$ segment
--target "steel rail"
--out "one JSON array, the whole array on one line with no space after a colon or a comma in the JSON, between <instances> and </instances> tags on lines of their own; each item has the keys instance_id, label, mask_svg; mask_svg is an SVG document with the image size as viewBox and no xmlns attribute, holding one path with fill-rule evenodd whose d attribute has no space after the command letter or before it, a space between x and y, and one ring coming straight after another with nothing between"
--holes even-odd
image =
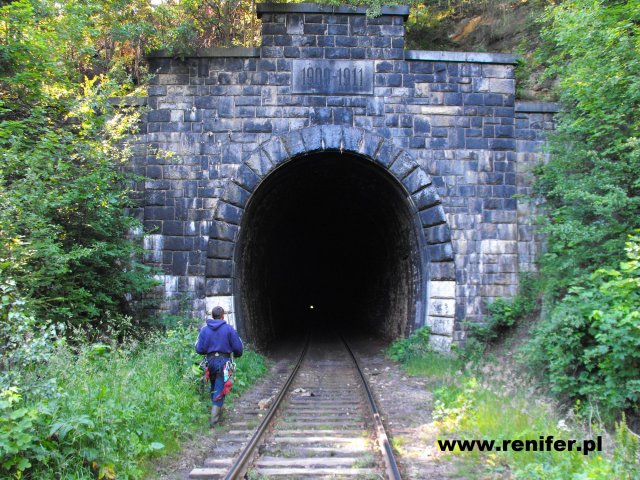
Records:
<instances>
[{"instance_id":1,"label":"steel rail","mask_svg":"<svg viewBox=\"0 0 640 480\"><path fill-rule=\"evenodd\" d=\"M375 424L379 447L385 463L388 479L401 480L401 475L394 457L392 449L378 410L374 397L367 381L361 369L358 361L346 340L340 335L342 341L353 361L364 385L367 396L369 406L372 412Z\"/></svg>"},{"instance_id":2,"label":"steel rail","mask_svg":"<svg viewBox=\"0 0 640 480\"><path fill-rule=\"evenodd\" d=\"M248 462L252 457L255 449L266 430L270 422L283 400L304 359L308 349L310 341L310 336L308 335L306 341L299 358L294 368L262 421L247 444L236 459L224 478L224 480L236 480L240 478L239 475L244 473L243 471L246 467Z\"/></svg>"}]
</instances>

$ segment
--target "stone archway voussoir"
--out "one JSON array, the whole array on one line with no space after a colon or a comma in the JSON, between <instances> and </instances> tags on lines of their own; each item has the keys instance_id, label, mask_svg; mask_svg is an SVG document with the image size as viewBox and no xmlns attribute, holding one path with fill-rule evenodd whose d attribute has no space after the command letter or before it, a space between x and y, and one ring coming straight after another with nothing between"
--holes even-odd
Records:
<instances>
[{"instance_id":1,"label":"stone archway voussoir","mask_svg":"<svg viewBox=\"0 0 640 480\"><path fill-rule=\"evenodd\" d=\"M220 201L217 206L215 216L215 220L221 221L225 223L234 225L239 227L242 216L244 212L243 208L238 207L224 201Z\"/></svg>"},{"instance_id":2,"label":"stone archway voussoir","mask_svg":"<svg viewBox=\"0 0 640 480\"><path fill-rule=\"evenodd\" d=\"M446 223L447 219L444 210L441 205L437 204L426 209L419 211L419 216L423 227L429 227Z\"/></svg>"},{"instance_id":3,"label":"stone archway voussoir","mask_svg":"<svg viewBox=\"0 0 640 480\"><path fill-rule=\"evenodd\" d=\"M400 154L396 157L389 169L396 177L400 182L419 166L411 155L407 151L402 150Z\"/></svg>"},{"instance_id":4,"label":"stone archway voussoir","mask_svg":"<svg viewBox=\"0 0 640 480\"><path fill-rule=\"evenodd\" d=\"M427 244L438 244L445 243L450 241L451 235L449 225L445 223L441 224L435 225L424 228L424 233Z\"/></svg>"},{"instance_id":5,"label":"stone archway voussoir","mask_svg":"<svg viewBox=\"0 0 640 480\"><path fill-rule=\"evenodd\" d=\"M402 152L401 150L392 143L392 141L385 139L381 145L372 157L375 162L382 166L385 170L389 170L389 168L395 160Z\"/></svg>"},{"instance_id":6,"label":"stone archway voussoir","mask_svg":"<svg viewBox=\"0 0 640 480\"><path fill-rule=\"evenodd\" d=\"M234 224L228 223L226 222L218 216L218 210L216 209L215 221L214 219L209 230L209 235L210 239L222 240L224 241L235 242L236 239L239 232L239 226Z\"/></svg>"},{"instance_id":7,"label":"stone archway voussoir","mask_svg":"<svg viewBox=\"0 0 640 480\"><path fill-rule=\"evenodd\" d=\"M416 192L432 184L431 177L421 168L419 167L414 170L402 180L402 182L408 190L410 194L414 194Z\"/></svg>"},{"instance_id":8,"label":"stone archway voussoir","mask_svg":"<svg viewBox=\"0 0 640 480\"><path fill-rule=\"evenodd\" d=\"M343 145L343 149L347 151L355 152L359 152L362 144L362 140L364 135L364 130L359 128L350 127L342 126Z\"/></svg>"},{"instance_id":9,"label":"stone archway voussoir","mask_svg":"<svg viewBox=\"0 0 640 480\"><path fill-rule=\"evenodd\" d=\"M375 159L375 156L381 146L385 141L384 137L367 131L366 130L362 139L361 144L357 150L360 153L370 159Z\"/></svg>"},{"instance_id":10,"label":"stone archway voussoir","mask_svg":"<svg viewBox=\"0 0 640 480\"><path fill-rule=\"evenodd\" d=\"M231 204L240 208L244 209L251 195L251 193L245 189L234 182L229 180L220 199L225 202Z\"/></svg>"},{"instance_id":11,"label":"stone archway voussoir","mask_svg":"<svg viewBox=\"0 0 640 480\"><path fill-rule=\"evenodd\" d=\"M442 203L436 189L434 185L430 185L425 188L415 191L411 196L416 207L419 211L424 210L433 206Z\"/></svg>"},{"instance_id":12,"label":"stone archway voussoir","mask_svg":"<svg viewBox=\"0 0 640 480\"><path fill-rule=\"evenodd\" d=\"M292 157L281 137L277 136L272 138L266 142L261 145L261 147L266 153L274 167L276 167L281 164L287 161Z\"/></svg>"},{"instance_id":13,"label":"stone archway voussoir","mask_svg":"<svg viewBox=\"0 0 640 480\"><path fill-rule=\"evenodd\" d=\"M285 137L282 138L286 148L292 157L294 157L301 154L306 153L307 149L303 140L303 138L300 130L296 130L291 132Z\"/></svg>"},{"instance_id":14,"label":"stone archway voussoir","mask_svg":"<svg viewBox=\"0 0 640 480\"><path fill-rule=\"evenodd\" d=\"M321 127L322 137L322 143L321 145L323 150L342 150L344 147L342 127L338 125L326 125Z\"/></svg>"},{"instance_id":15,"label":"stone archway voussoir","mask_svg":"<svg viewBox=\"0 0 640 480\"><path fill-rule=\"evenodd\" d=\"M274 167L274 166L269 157L263 149L259 148L257 151L253 152L245 162L258 176L265 177Z\"/></svg>"},{"instance_id":16,"label":"stone archway voussoir","mask_svg":"<svg viewBox=\"0 0 640 480\"><path fill-rule=\"evenodd\" d=\"M234 176L234 182L249 192L253 192L262 179L262 177L260 176L246 164L242 164Z\"/></svg>"},{"instance_id":17,"label":"stone archway voussoir","mask_svg":"<svg viewBox=\"0 0 640 480\"><path fill-rule=\"evenodd\" d=\"M437 244L427 246L428 252L428 257L430 262L450 262L454 260L453 249L450 241L445 243Z\"/></svg>"},{"instance_id":18,"label":"stone archway voussoir","mask_svg":"<svg viewBox=\"0 0 640 480\"><path fill-rule=\"evenodd\" d=\"M316 126L314 127L307 128L300 131L305 147L305 153L310 153L322 150L322 134L321 127Z\"/></svg>"}]
</instances>

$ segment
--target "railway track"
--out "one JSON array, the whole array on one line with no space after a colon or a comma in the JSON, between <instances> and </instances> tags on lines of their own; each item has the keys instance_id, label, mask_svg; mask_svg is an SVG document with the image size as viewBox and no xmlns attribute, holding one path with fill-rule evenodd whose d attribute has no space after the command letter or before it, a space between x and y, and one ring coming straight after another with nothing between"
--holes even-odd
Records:
<instances>
[{"instance_id":1,"label":"railway track","mask_svg":"<svg viewBox=\"0 0 640 480\"><path fill-rule=\"evenodd\" d=\"M259 426L251 432L247 429L246 422L232 427L221 440L221 446L228 448L234 456L206 458L204 467L193 469L189 475L190 479L262 479L273 478L294 479L321 478L342 479L400 479L400 475L372 395L356 359L346 342L339 337L327 337L308 339L288 378L282 381L279 391Z\"/></svg>"}]
</instances>

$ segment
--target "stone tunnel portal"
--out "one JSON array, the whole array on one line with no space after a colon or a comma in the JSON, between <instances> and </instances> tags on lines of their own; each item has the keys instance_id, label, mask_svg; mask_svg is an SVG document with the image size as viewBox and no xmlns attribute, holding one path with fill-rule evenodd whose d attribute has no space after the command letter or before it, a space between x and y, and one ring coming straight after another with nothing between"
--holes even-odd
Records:
<instances>
[{"instance_id":1,"label":"stone tunnel portal","mask_svg":"<svg viewBox=\"0 0 640 480\"><path fill-rule=\"evenodd\" d=\"M242 334L256 344L266 344L285 335L303 333L310 328L365 332L389 339L403 335L410 330L422 307L420 299L425 297L425 267L416 222L417 216L403 187L385 170L366 158L337 151L326 151L301 156L287 162L268 176L252 195L243 218L235 254L234 290L236 302L236 320Z\"/></svg>"}]
</instances>

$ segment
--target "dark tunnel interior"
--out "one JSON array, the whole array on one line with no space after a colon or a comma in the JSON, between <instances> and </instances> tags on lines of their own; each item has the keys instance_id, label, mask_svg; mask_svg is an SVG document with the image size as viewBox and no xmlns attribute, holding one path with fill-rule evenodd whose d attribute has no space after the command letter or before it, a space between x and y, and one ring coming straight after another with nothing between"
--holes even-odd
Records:
<instances>
[{"instance_id":1,"label":"dark tunnel interior","mask_svg":"<svg viewBox=\"0 0 640 480\"><path fill-rule=\"evenodd\" d=\"M304 333L309 329L340 331L347 334L360 332L390 339L406 334L414 322L417 296L421 295L422 263L413 215L404 191L395 178L370 160L338 152L325 152L303 156L288 162L268 176L253 194L244 215L235 255L234 289L238 324L242 334L256 345L268 346L273 340Z\"/></svg>"}]
</instances>

